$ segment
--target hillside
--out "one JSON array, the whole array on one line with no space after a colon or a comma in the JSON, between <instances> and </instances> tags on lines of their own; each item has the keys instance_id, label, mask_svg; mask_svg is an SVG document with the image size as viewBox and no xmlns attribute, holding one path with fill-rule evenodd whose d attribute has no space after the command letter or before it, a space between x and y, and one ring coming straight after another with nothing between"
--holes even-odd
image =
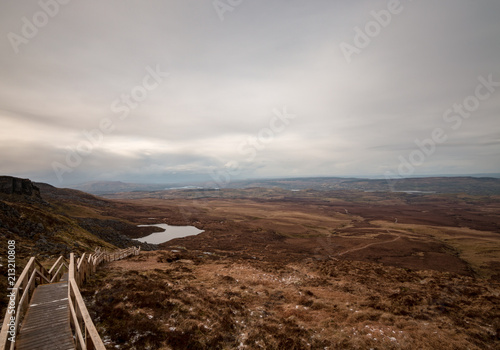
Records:
<instances>
[{"instance_id":1,"label":"hillside","mask_svg":"<svg viewBox=\"0 0 500 350\"><path fill-rule=\"evenodd\" d=\"M48 256L62 254L66 254L70 251L85 251L99 246L123 248L137 243L122 235L121 231L133 229L137 226L118 217L109 216L107 212L118 205L115 203L80 191L69 189L59 189L47 184L39 183L34 183L29 180L3 176L0 179L0 205L2 209L0 213L0 233L10 239L16 239L23 243L20 253L30 255L39 254Z\"/></svg>"},{"instance_id":2,"label":"hillside","mask_svg":"<svg viewBox=\"0 0 500 350\"><path fill-rule=\"evenodd\" d=\"M208 254L203 250L178 249L174 252L143 252L140 256L107 265L84 291L91 312L97 320L97 327L106 340L107 349L284 349L381 349L464 350L497 349L500 344L500 285L460 275L434 271L404 269L373 263L336 259L321 260L311 259L294 262L248 258L239 254Z\"/></svg>"}]
</instances>

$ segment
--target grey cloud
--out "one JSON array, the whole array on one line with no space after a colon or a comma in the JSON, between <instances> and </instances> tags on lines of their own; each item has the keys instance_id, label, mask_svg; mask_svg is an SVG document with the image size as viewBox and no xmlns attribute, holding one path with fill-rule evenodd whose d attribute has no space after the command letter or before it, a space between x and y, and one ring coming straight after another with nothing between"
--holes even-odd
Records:
<instances>
[{"instance_id":1,"label":"grey cloud","mask_svg":"<svg viewBox=\"0 0 500 350\"><path fill-rule=\"evenodd\" d=\"M371 11L385 10L388 1L244 1L220 21L211 1L74 1L60 8L59 13L15 54L7 38L9 32L20 33L23 15L29 18L40 8L37 2L8 2L2 5L0 17L0 51L0 123L10 130L0 130L2 149L8 148L10 153L1 152L0 163L6 173L21 173L42 181L56 182L51 164L64 158L66 152L86 139L83 132L98 129L102 120L109 117L115 129L106 135L82 164L65 178L68 183L96 179L159 181L163 178L188 179L196 173L205 175L233 160L241 163L241 176L320 175L383 175L384 170L397 168L399 155L405 155L413 149L415 138L428 138L435 127L445 128L450 140L415 171L425 173L447 173L498 172L498 136L489 136L497 127L500 108L500 89L455 131L442 118L444 111L473 93L479 76L494 75L499 82L500 30L496 14L500 12L500 3L492 0L475 3L468 1L401 1L405 9L348 64L339 48L341 42L352 42L356 25L362 28L372 19ZM237 149L243 142L269 127L273 109L285 106L298 117L250 160ZM142 84L147 67L157 67L172 73L122 120L111 108L112 103Z\"/></svg>"}]
</instances>

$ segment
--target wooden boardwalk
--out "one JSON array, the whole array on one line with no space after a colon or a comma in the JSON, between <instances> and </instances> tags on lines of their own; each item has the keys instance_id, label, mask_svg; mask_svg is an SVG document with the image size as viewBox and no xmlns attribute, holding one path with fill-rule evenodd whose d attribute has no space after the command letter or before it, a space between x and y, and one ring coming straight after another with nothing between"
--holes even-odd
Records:
<instances>
[{"instance_id":1,"label":"wooden boardwalk","mask_svg":"<svg viewBox=\"0 0 500 350\"><path fill-rule=\"evenodd\" d=\"M94 272L100 264L125 258L132 255L137 255L141 252L139 247L131 247L111 252L106 252L98 248L93 255L85 253L77 259L74 253L70 253L69 262L61 255L48 271L36 257L30 257L9 295L9 304L0 333L0 350L75 350L107 350L89 314L79 289ZM15 317L10 314L15 311Z\"/></svg>"},{"instance_id":2,"label":"wooden boardwalk","mask_svg":"<svg viewBox=\"0 0 500 350\"><path fill-rule=\"evenodd\" d=\"M60 282L48 284L39 285L35 290L31 300L16 342L16 349L25 350L71 350L75 349L72 332L70 326L70 314L68 298L68 288L67 273Z\"/></svg>"}]
</instances>

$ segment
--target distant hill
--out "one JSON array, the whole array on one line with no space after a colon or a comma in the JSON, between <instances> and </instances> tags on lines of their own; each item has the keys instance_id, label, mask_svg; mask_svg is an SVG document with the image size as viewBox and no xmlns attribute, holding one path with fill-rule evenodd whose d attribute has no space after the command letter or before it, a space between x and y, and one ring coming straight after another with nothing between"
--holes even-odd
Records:
<instances>
[{"instance_id":1,"label":"distant hill","mask_svg":"<svg viewBox=\"0 0 500 350\"><path fill-rule=\"evenodd\" d=\"M87 182L82 184L71 186L71 188L90 193L98 195L105 194L121 192L144 191L153 191L162 190L173 185L165 184L145 184L127 183L119 181L94 181L92 182Z\"/></svg>"},{"instance_id":2,"label":"distant hill","mask_svg":"<svg viewBox=\"0 0 500 350\"><path fill-rule=\"evenodd\" d=\"M227 188L240 188L261 187L265 188L276 187L289 190L303 190L307 189L318 190L348 190L415 193L424 192L449 193L464 193L474 195L500 195L500 179L496 178L468 177L429 177L396 179L392 180L378 179L338 178L292 178L278 179L238 181L230 184Z\"/></svg>"},{"instance_id":3,"label":"distant hill","mask_svg":"<svg viewBox=\"0 0 500 350\"><path fill-rule=\"evenodd\" d=\"M308 189L321 191L342 190L374 191L389 192L403 192L414 193L425 192L448 193L463 193L473 195L500 195L500 178L488 177L481 177L464 176L460 177L426 177L395 179L395 180L327 177L293 178L271 179L255 179L234 181L220 186L222 188L234 189L255 188L271 188L275 187L287 190L304 190ZM193 186L178 187L180 185L164 184L135 184L116 181L117 182L92 182L73 187L86 192L99 195L105 195L124 192L133 192L137 191L152 192L174 189L212 189L218 186L212 182L208 183L189 183Z\"/></svg>"}]
</instances>

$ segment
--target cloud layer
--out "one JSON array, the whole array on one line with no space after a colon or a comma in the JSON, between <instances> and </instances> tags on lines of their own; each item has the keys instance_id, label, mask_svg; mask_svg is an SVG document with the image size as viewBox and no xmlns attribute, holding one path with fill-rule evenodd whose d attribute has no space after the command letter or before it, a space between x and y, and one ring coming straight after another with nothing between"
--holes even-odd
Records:
<instances>
[{"instance_id":1,"label":"cloud layer","mask_svg":"<svg viewBox=\"0 0 500 350\"><path fill-rule=\"evenodd\" d=\"M486 98L476 98L476 88L482 78L500 82L500 43L499 2L493 0L476 3L464 0L424 1L334 1L262 0L234 2L222 1L119 1L43 0L37 2L7 2L0 13L0 52L0 172L45 181L61 186L92 180L116 180L142 182L163 182L208 179L225 174L232 178L260 176L364 176L483 173L500 171L500 86L493 84L480 90ZM442 129L447 139L427 153L414 142L431 139L435 129ZM401 173L403 158L414 168ZM295 118L277 118L285 110ZM453 114L446 120L443 116L450 107ZM465 104L465 109L461 115L456 106ZM356 50L346 56L346 45ZM225 11L213 4L226 3ZM453 128L460 117L460 127Z\"/></svg>"}]
</instances>

